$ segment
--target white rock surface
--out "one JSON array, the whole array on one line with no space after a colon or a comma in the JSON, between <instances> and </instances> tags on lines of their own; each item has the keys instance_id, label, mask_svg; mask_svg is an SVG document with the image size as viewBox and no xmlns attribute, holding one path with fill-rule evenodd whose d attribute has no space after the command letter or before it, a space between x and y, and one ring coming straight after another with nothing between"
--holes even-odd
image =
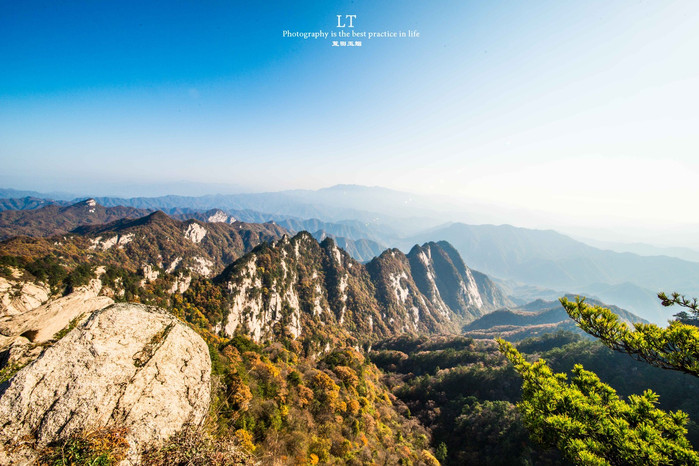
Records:
<instances>
[{"instance_id":1,"label":"white rock surface","mask_svg":"<svg viewBox=\"0 0 699 466\"><path fill-rule=\"evenodd\" d=\"M430 297L432 302L444 318L450 318L451 312L449 308L443 300L436 282L436 273L433 267L431 255L431 249L427 248L426 252L422 251L418 254L418 259L425 265L426 271L426 279L431 290L432 297Z\"/></svg>"},{"instance_id":2,"label":"white rock surface","mask_svg":"<svg viewBox=\"0 0 699 466\"><path fill-rule=\"evenodd\" d=\"M346 272L340 279L339 288L340 300L342 303L342 307L341 312L339 318L339 323L341 326L344 322L344 318L347 307L346 303L348 298L346 292L345 292L347 288L348 284L348 280L349 276Z\"/></svg>"},{"instance_id":3,"label":"white rock surface","mask_svg":"<svg viewBox=\"0 0 699 466\"><path fill-rule=\"evenodd\" d=\"M192 271L202 276L207 277L212 274L212 270L215 264L210 260L202 257L197 256L192 258L193 262L194 262L191 266Z\"/></svg>"},{"instance_id":4,"label":"white rock surface","mask_svg":"<svg viewBox=\"0 0 699 466\"><path fill-rule=\"evenodd\" d=\"M20 446L19 438L33 438L39 448L53 441L65 439L82 431L112 426L126 427L129 431L128 439L132 449L130 457L146 446L157 445L188 425L201 425L209 406L211 364L207 346L201 337L169 313L157 308L136 304L116 304L93 314L35 360L16 374L0 391L0 463L13 463L11 454L21 458L21 450L13 453L8 446Z\"/></svg>"},{"instance_id":5,"label":"white rock surface","mask_svg":"<svg viewBox=\"0 0 699 466\"><path fill-rule=\"evenodd\" d=\"M0 317L15 315L24 313L40 306L48 300L51 294L48 286L37 283L8 280L0 276Z\"/></svg>"},{"instance_id":6,"label":"white rock surface","mask_svg":"<svg viewBox=\"0 0 699 466\"><path fill-rule=\"evenodd\" d=\"M122 235L116 235L103 241L101 236L93 239L90 239L91 245L88 249L95 250L100 250L105 251L118 244L118 248L122 249L124 245L128 244L133 240L135 236L133 233Z\"/></svg>"},{"instance_id":7,"label":"white rock surface","mask_svg":"<svg viewBox=\"0 0 699 466\"><path fill-rule=\"evenodd\" d=\"M123 246L129 243L133 240L135 236L133 233L131 233L124 235L120 235L118 242L118 247L122 250Z\"/></svg>"},{"instance_id":8,"label":"white rock surface","mask_svg":"<svg viewBox=\"0 0 699 466\"><path fill-rule=\"evenodd\" d=\"M155 281L159 276L159 271L152 266L153 265L148 264L143 267L142 272L143 270L144 279L142 282L142 286L146 283Z\"/></svg>"},{"instance_id":9,"label":"white rock surface","mask_svg":"<svg viewBox=\"0 0 699 466\"><path fill-rule=\"evenodd\" d=\"M187 228L184 234L185 237L191 241L196 244L200 243L207 234L207 230L200 225L196 223L191 223Z\"/></svg>"},{"instance_id":10,"label":"white rock surface","mask_svg":"<svg viewBox=\"0 0 699 466\"><path fill-rule=\"evenodd\" d=\"M236 220L230 217L224 212L218 209L214 214L210 215L207 219L207 223L232 223Z\"/></svg>"},{"instance_id":11,"label":"white rock surface","mask_svg":"<svg viewBox=\"0 0 699 466\"><path fill-rule=\"evenodd\" d=\"M113 303L113 299L103 296L98 296L101 289L101 281L93 278L87 286L77 288L74 292L64 297L54 300L24 313L0 317L0 334L10 337L22 335L35 344L41 343L49 340L58 332L67 326L76 317L105 307Z\"/></svg>"},{"instance_id":12,"label":"white rock surface","mask_svg":"<svg viewBox=\"0 0 699 466\"><path fill-rule=\"evenodd\" d=\"M280 290L276 280L268 291L269 295L266 300L261 296L262 282L257 272L254 254L246 265L246 270L240 283L228 283L228 290L232 297L231 303L226 321L223 327L223 333L228 336L233 336L239 326L247 327L248 333L254 341L258 342L262 341L272 328L274 324L282 319L285 308L289 310L288 321L288 330L295 339L302 333L300 301L298 294L293 284L296 280L295 274L289 280L292 284L284 291ZM291 272L286 268L285 274Z\"/></svg>"},{"instance_id":13,"label":"white rock surface","mask_svg":"<svg viewBox=\"0 0 699 466\"><path fill-rule=\"evenodd\" d=\"M166 273L171 273L175 270L182 260L182 257L179 257L178 255L178 257L174 259L172 263L170 264L166 270Z\"/></svg>"},{"instance_id":14,"label":"white rock surface","mask_svg":"<svg viewBox=\"0 0 699 466\"><path fill-rule=\"evenodd\" d=\"M187 291L190 286L192 279L192 277L188 275L184 275L181 273L176 276L173 284L169 290L168 290L170 294L177 293L181 294Z\"/></svg>"},{"instance_id":15,"label":"white rock surface","mask_svg":"<svg viewBox=\"0 0 699 466\"><path fill-rule=\"evenodd\" d=\"M480 309L483 307L483 301L481 296L476 282L470 269L466 268L466 278L467 282L465 283L462 281L460 285L460 292L464 298L465 302L466 302L470 305Z\"/></svg>"},{"instance_id":16,"label":"white rock surface","mask_svg":"<svg viewBox=\"0 0 699 466\"><path fill-rule=\"evenodd\" d=\"M41 352L43 348L39 346L34 346L27 338L20 336L5 337L0 335L0 348L2 348L2 353L0 353L0 363L3 367L17 365L21 366L35 359Z\"/></svg>"},{"instance_id":17,"label":"white rock surface","mask_svg":"<svg viewBox=\"0 0 699 466\"><path fill-rule=\"evenodd\" d=\"M388 278L393 290L397 300L404 305L410 293L407 286L404 288L401 280L407 280L408 278L405 272L401 272L400 274L390 274Z\"/></svg>"}]
</instances>

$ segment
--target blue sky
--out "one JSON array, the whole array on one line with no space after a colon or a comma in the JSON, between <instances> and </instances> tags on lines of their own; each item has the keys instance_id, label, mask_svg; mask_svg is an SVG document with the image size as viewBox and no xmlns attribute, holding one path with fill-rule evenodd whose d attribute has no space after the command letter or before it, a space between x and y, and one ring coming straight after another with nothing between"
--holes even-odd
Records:
<instances>
[{"instance_id":1,"label":"blue sky","mask_svg":"<svg viewBox=\"0 0 699 466\"><path fill-rule=\"evenodd\" d=\"M416 192L446 194L463 200L530 208L583 223L618 222L643 225L674 222L699 224L694 202L699 193L699 32L699 3L691 1L456 1L394 0L237 2L211 0L160 2L100 1L0 2L0 183L7 187L123 195L125 185L137 195L149 184L166 188L179 181L224 184L244 190L314 189L339 183L375 185ZM355 31L419 30L420 38L364 40L362 47L332 48L329 41L282 38L282 31L336 31L336 14L356 14Z\"/></svg>"}]
</instances>

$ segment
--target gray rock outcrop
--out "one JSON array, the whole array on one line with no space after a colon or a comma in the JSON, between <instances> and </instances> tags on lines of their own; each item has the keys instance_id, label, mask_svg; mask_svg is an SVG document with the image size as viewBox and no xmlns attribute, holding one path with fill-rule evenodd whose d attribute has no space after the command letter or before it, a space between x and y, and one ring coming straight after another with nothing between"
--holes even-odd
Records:
<instances>
[{"instance_id":1,"label":"gray rock outcrop","mask_svg":"<svg viewBox=\"0 0 699 466\"><path fill-rule=\"evenodd\" d=\"M36 358L43 348L40 346L53 339L56 334L70 325L73 320L114 303L111 298L99 295L103 283L98 279L91 280L88 285L77 288L70 294L56 299L50 299L50 290L42 284L21 281L11 282L0 278L0 368L10 365L22 366Z\"/></svg>"},{"instance_id":2,"label":"gray rock outcrop","mask_svg":"<svg viewBox=\"0 0 699 466\"><path fill-rule=\"evenodd\" d=\"M72 320L81 315L106 307L114 302L111 298L99 295L102 285L100 279L92 279L87 286L80 287L66 296L56 299L24 312L0 317L0 334L7 337L22 335L34 344L42 343L51 339L55 334L69 325ZM23 288L27 288L30 284L25 284Z\"/></svg>"},{"instance_id":3,"label":"gray rock outcrop","mask_svg":"<svg viewBox=\"0 0 699 466\"><path fill-rule=\"evenodd\" d=\"M166 311L153 307L136 304L117 304L96 311L38 358L0 387L0 461L11 459L8 445L18 445L19 439L32 438L38 448L89 430L113 426L126 427L133 454L147 446L157 445L185 427L202 424L209 407L211 363L207 346L200 336Z\"/></svg>"},{"instance_id":4,"label":"gray rock outcrop","mask_svg":"<svg viewBox=\"0 0 699 466\"><path fill-rule=\"evenodd\" d=\"M11 316L27 312L38 307L47 301L52 293L47 285L17 280L10 280L0 277L0 316Z\"/></svg>"}]
</instances>

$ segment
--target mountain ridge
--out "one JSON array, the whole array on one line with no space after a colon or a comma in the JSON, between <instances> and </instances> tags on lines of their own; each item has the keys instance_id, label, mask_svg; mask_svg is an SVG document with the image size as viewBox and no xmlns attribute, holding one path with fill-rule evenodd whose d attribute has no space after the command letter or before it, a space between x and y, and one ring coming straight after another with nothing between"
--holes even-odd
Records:
<instances>
[{"instance_id":1,"label":"mountain ridge","mask_svg":"<svg viewBox=\"0 0 699 466\"><path fill-rule=\"evenodd\" d=\"M505 225L471 225L456 223L437 228L431 228L428 233L410 234L416 227L415 219L392 222L393 217L339 208L332 212L333 223L326 221L331 209L327 206L306 208L297 193L293 196L281 193L233 195L239 201L238 208L248 201L260 208L267 206L274 207L275 211L267 215L249 210L235 211L225 209L229 217L238 211L257 220L271 220L292 230L306 229L315 233L318 238L328 235L345 239L344 245L360 260L368 260L378 252L377 246L364 240L376 241L381 247L397 247L407 250L414 244L443 239L454 245L466 262L476 269L493 277L545 289L594 295L607 302L613 302L633 311L654 322L662 324L670 317L670 313L659 305L654 296L659 291L676 291L691 296L699 296L699 264L663 256L643 257L628 253L617 253L598 249L551 230L536 230ZM159 198L143 198L149 210L158 202L170 205L168 212L186 217L195 215L191 209L207 207L206 202L219 207L215 200L233 199L225 195L200 198L171 196ZM327 188L339 196L380 192L359 186ZM319 220L303 220L292 213L314 217ZM401 200L406 193L397 192L395 199ZM536 298L535 294L528 293L522 299ZM385 222L391 222L390 227L383 227ZM408 239L399 237L402 232ZM431 225L421 225L422 229Z\"/></svg>"},{"instance_id":2,"label":"mountain ridge","mask_svg":"<svg viewBox=\"0 0 699 466\"><path fill-rule=\"evenodd\" d=\"M122 206L111 207L107 208L98 204L94 199L88 199L66 206L51 203L29 210L8 210L0 211L0 240L6 239L13 236L48 236L67 233L81 225L88 224L102 224L125 218L136 218L147 215L149 211Z\"/></svg>"},{"instance_id":3,"label":"mountain ridge","mask_svg":"<svg viewBox=\"0 0 699 466\"><path fill-rule=\"evenodd\" d=\"M276 240L288 232L274 224L248 224L239 222L235 224L205 224L196 220L178 221L159 210L137 219L123 218L107 224L81 226L66 234L44 238L14 237L0 242L0 254L23 257L29 260L36 260L50 253L73 263L94 263L98 265L116 265L133 271L151 268L167 271L184 270L205 276L210 276L219 272L227 265L262 242Z\"/></svg>"},{"instance_id":4,"label":"mountain ridge","mask_svg":"<svg viewBox=\"0 0 699 466\"><path fill-rule=\"evenodd\" d=\"M545 333L551 333L563 330L572 331L582 335L586 335L568 315L562 305L557 301L537 300L520 307L499 309L483 316L463 326L462 330L467 335L479 338L492 338L501 337L511 341L516 341L533 336L539 336ZM616 306L607 304L596 299L586 298L586 302L591 305L601 306L609 309L617 315L621 321L631 326L635 323L648 323L648 321L630 312ZM575 299L574 295L566 295L567 299Z\"/></svg>"},{"instance_id":5,"label":"mountain ridge","mask_svg":"<svg viewBox=\"0 0 699 466\"><path fill-rule=\"evenodd\" d=\"M449 241L471 266L496 278L510 280L524 284L582 294L592 288L602 300L614 302L653 322L662 323L670 316L653 297L659 291L678 290L689 295L699 295L699 264L665 256L653 257L644 257L629 253L619 253L600 250L552 230L534 230L504 225L470 225L455 223L441 229L432 229L429 236ZM628 297L618 293L625 281L639 289L627 288ZM420 241L421 235L411 238L410 242ZM606 289L594 285L604 282Z\"/></svg>"},{"instance_id":6,"label":"mountain ridge","mask_svg":"<svg viewBox=\"0 0 699 466\"><path fill-rule=\"evenodd\" d=\"M314 335L322 329L332 329L337 338L342 338L343 330L361 340L405 333L453 332L476 315L491 311L502 303L481 298L480 293L487 286L497 288L486 277L481 284L472 283L471 294L477 298L468 303L460 289L468 288L464 281L468 275L465 271L460 275L455 272L448 283L444 280L437 286L445 269L443 265L435 266L427 256L421 260L426 263L423 269L415 269L411 259L398 250L387 250L365 265L353 259L329 237L319 243L307 231L290 238L286 236L274 243L262 244L226 268L214 281L229 293L231 305L226 318L216 325L229 337L240 331L252 334L255 340L269 339L276 331L288 332L297 338L307 328ZM417 247L435 257L447 256L441 246L433 243ZM437 294L424 295L416 281L422 281L437 290ZM449 299L448 304L439 297L439 291L446 296L457 296L462 299ZM492 294L507 302L505 297L488 290ZM287 330L274 329L277 323Z\"/></svg>"}]
</instances>

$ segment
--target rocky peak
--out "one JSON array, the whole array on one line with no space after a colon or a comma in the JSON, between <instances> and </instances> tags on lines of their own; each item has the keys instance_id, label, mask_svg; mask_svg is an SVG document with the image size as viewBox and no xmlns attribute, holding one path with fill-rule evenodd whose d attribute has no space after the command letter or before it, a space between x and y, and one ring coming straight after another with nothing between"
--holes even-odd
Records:
<instances>
[{"instance_id":1,"label":"rocky peak","mask_svg":"<svg viewBox=\"0 0 699 466\"><path fill-rule=\"evenodd\" d=\"M489 278L485 275L473 271L465 265L459 254L448 242L429 242L421 246L415 245L408 255L415 282L422 293L441 310L447 307L468 321L510 303Z\"/></svg>"},{"instance_id":2,"label":"rocky peak","mask_svg":"<svg viewBox=\"0 0 699 466\"><path fill-rule=\"evenodd\" d=\"M66 208L72 208L89 207L87 208L95 207L99 205L94 198L88 198L81 201L71 205Z\"/></svg>"},{"instance_id":3,"label":"rocky peak","mask_svg":"<svg viewBox=\"0 0 699 466\"><path fill-rule=\"evenodd\" d=\"M404 253L397 249L390 249L385 251L366 265L376 287L377 298L386 308L387 316L395 321L406 322L407 327L417 332L424 328L434 332L448 332L456 329L456 318L449 308L437 306L422 293L415 282L409 259Z\"/></svg>"},{"instance_id":4,"label":"rocky peak","mask_svg":"<svg viewBox=\"0 0 699 466\"><path fill-rule=\"evenodd\" d=\"M233 223L237 221L234 217L230 216L225 212L219 209L213 209L205 212L206 222L211 223Z\"/></svg>"},{"instance_id":5,"label":"rocky peak","mask_svg":"<svg viewBox=\"0 0 699 466\"><path fill-rule=\"evenodd\" d=\"M68 209L85 208L89 209L99 206L95 199L91 198L89 198L71 205L65 208Z\"/></svg>"},{"instance_id":6,"label":"rocky peak","mask_svg":"<svg viewBox=\"0 0 699 466\"><path fill-rule=\"evenodd\" d=\"M294 337L312 337L318 331L324 335L332 333L339 337L351 335L361 341L408 332L423 333L453 331L461 324L497 307L480 290L475 275L460 261L452 260L446 250L435 243L418 246L407 256L397 249L387 250L364 266L356 261L329 237L319 243L307 232L302 232L291 238L284 237L275 243L260 246L228 267L215 281L229 293L231 305L225 322L221 322L221 331L229 336L238 331L245 331L258 341L272 339L274 326L286 327Z\"/></svg>"},{"instance_id":7,"label":"rocky peak","mask_svg":"<svg viewBox=\"0 0 699 466\"><path fill-rule=\"evenodd\" d=\"M184 234L185 237L191 241L196 244L201 243L207 232L206 228L195 220L191 220L185 223L186 227Z\"/></svg>"},{"instance_id":8,"label":"rocky peak","mask_svg":"<svg viewBox=\"0 0 699 466\"><path fill-rule=\"evenodd\" d=\"M76 216L86 223L90 223L94 217L106 216L106 208L98 204L95 199L89 198L84 200L60 209L59 213L68 216Z\"/></svg>"}]
</instances>

